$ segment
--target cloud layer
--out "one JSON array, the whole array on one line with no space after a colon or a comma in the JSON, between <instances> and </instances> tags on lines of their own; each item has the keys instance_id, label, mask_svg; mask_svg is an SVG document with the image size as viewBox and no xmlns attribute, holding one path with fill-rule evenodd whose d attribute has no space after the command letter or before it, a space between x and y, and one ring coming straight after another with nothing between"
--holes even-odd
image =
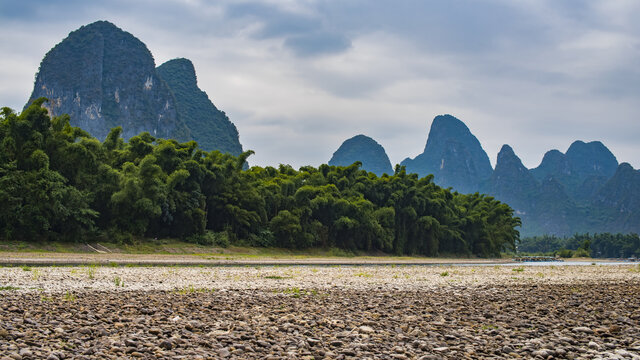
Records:
<instances>
[{"instance_id":1,"label":"cloud layer","mask_svg":"<svg viewBox=\"0 0 640 360\"><path fill-rule=\"evenodd\" d=\"M297 166L326 163L342 141L362 132L383 144L394 164L422 152L431 121L437 114L450 113L462 119L480 140L493 162L503 142L510 144L528 167L537 167L545 151L555 148L565 152L573 140L602 140L622 162L629 162L636 168L640 167L640 100L640 22L640 3L630 0L609 1L499 0L468 1L454 0L444 2L363 0L349 1L234 1L174 0L138 1L112 0L100 2L30 0L0 3L0 44L5 52L0 59L0 105L21 109L30 93L37 67L44 54L71 31L95 20L108 20L141 39L153 53L157 64L181 56L194 61L200 86L238 127L243 147L257 151L250 163L260 165L287 163Z\"/></svg>"}]
</instances>

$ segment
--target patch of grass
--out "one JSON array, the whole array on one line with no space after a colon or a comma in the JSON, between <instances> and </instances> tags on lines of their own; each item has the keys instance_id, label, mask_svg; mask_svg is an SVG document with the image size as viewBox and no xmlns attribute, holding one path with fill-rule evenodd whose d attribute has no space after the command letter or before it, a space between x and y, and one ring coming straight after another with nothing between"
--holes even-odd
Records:
<instances>
[{"instance_id":1,"label":"patch of grass","mask_svg":"<svg viewBox=\"0 0 640 360\"><path fill-rule=\"evenodd\" d=\"M24 271L30 271L33 269L30 266L24 265L20 267L22 268L21 269Z\"/></svg>"},{"instance_id":2,"label":"patch of grass","mask_svg":"<svg viewBox=\"0 0 640 360\"><path fill-rule=\"evenodd\" d=\"M287 279L291 278L291 277L275 275L269 275L262 277L265 279L272 279L276 280Z\"/></svg>"},{"instance_id":3,"label":"patch of grass","mask_svg":"<svg viewBox=\"0 0 640 360\"><path fill-rule=\"evenodd\" d=\"M365 272L358 272L360 273L356 273L355 276L358 277L370 278L374 276L373 275Z\"/></svg>"},{"instance_id":4,"label":"patch of grass","mask_svg":"<svg viewBox=\"0 0 640 360\"><path fill-rule=\"evenodd\" d=\"M520 267L513 268L512 271L520 273L525 271L524 266L518 266Z\"/></svg>"},{"instance_id":5,"label":"patch of grass","mask_svg":"<svg viewBox=\"0 0 640 360\"><path fill-rule=\"evenodd\" d=\"M282 290L282 293L290 296L294 298L299 298L303 296L317 296L321 294L315 289L309 290L307 290L301 289L297 287L293 287L291 288L287 288Z\"/></svg>"},{"instance_id":6,"label":"patch of grass","mask_svg":"<svg viewBox=\"0 0 640 360\"><path fill-rule=\"evenodd\" d=\"M124 283L123 279L119 276L115 276L113 281L116 287L124 287Z\"/></svg>"},{"instance_id":7,"label":"patch of grass","mask_svg":"<svg viewBox=\"0 0 640 360\"><path fill-rule=\"evenodd\" d=\"M575 294L578 293L583 293L583 289L582 289L578 287L574 286L570 288L570 292Z\"/></svg>"},{"instance_id":8,"label":"patch of grass","mask_svg":"<svg viewBox=\"0 0 640 360\"><path fill-rule=\"evenodd\" d=\"M0 286L0 291L8 291L19 290L19 288L18 287L10 286Z\"/></svg>"},{"instance_id":9,"label":"patch of grass","mask_svg":"<svg viewBox=\"0 0 640 360\"><path fill-rule=\"evenodd\" d=\"M215 292L215 289L211 288L205 288L203 287L197 288L190 284L190 285L184 288L176 289L174 292L181 295L185 295L201 293L211 293Z\"/></svg>"},{"instance_id":10,"label":"patch of grass","mask_svg":"<svg viewBox=\"0 0 640 360\"><path fill-rule=\"evenodd\" d=\"M34 269L32 272L32 280L37 281L41 276L41 271L37 269Z\"/></svg>"},{"instance_id":11,"label":"patch of grass","mask_svg":"<svg viewBox=\"0 0 640 360\"><path fill-rule=\"evenodd\" d=\"M77 296L74 294L68 291L67 291L64 296L63 299L65 301L73 302L77 300Z\"/></svg>"},{"instance_id":12,"label":"patch of grass","mask_svg":"<svg viewBox=\"0 0 640 360\"><path fill-rule=\"evenodd\" d=\"M444 277L449 276L449 275L448 271L445 271L439 274L441 275L439 276Z\"/></svg>"},{"instance_id":13,"label":"patch of grass","mask_svg":"<svg viewBox=\"0 0 640 360\"><path fill-rule=\"evenodd\" d=\"M354 253L343 249L335 248L330 248L328 254L329 256L336 257L353 257L357 255Z\"/></svg>"},{"instance_id":14,"label":"patch of grass","mask_svg":"<svg viewBox=\"0 0 640 360\"><path fill-rule=\"evenodd\" d=\"M86 272L89 279L93 280L95 277L96 265L91 265L86 268Z\"/></svg>"}]
</instances>

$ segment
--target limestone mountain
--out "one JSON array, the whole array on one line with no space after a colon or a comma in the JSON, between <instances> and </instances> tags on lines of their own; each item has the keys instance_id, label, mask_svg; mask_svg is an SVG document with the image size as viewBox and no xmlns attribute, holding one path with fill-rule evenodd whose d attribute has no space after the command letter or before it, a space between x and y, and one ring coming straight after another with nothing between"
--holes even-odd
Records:
<instances>
[{"instance_id":1,"label":"limestone mountain","mask_svg":"<svg viewBox=\"0 0 640 360\"><path fill-rule=\"evenodd\" d=\"M607 231L620 231L616 229L625 229L625 231L640 233L640 170L635 170L627 163L622 163L618 167L615 173L599 190L593 198L593 205L600 209L608 209L605 213L603 221L607 227Z\"/></svg>"},{"instance_id":2,"label":"limestone mountain","mask_svg":"<svg viewBox=\"0 0 640 360\"><path fill-rule=\"evenodd\" d=\"M531 170L532 174L540 181L546 178L552 177L564 185L568 193L574 197L583 198L587 198L594 194L595 191L614 175L618 166L617 159L608 148L598 141L586 143L582 141L574 141L564 155L557 150L552 150L546 153L540 165L536 168Z\"/></svg>"},{"instance_id":3,"label":"limestone mountain","mask_svg":"<svg viewBox=\"0 0 640 360\"><path fill-rule=\"evenodd\" d=\"M50 101L45 104L52 115L70 114L72 126L78 126L103 140L112 127L123 126L123 137L128 138L144 131L149 131L154 136L184 140L189 139L189 131L178 115L174 97L167 85L157 74L152 54L139 39L106 21L98 21L75 30L46 54L40 65L36 78L34 89L28 103L39 97L47 97Z\"/></svg>"},{"instance_id":4,"label":"limestone mountain","mask_svg":"<svg viewBox=\"0 0 640 360\"><path fill-rule=\"evenodd\" d=\"M239 141L237 129L224 112L220 110L212 103L207 94L198 87L195 69L191 61L183 58L179 58L167 62L158 67L157 71L160 76L167 84L175 96L177 110L185 124L189 128L192 137L204 150L217 150L235 155L239 155L242 151L242 147Z\"/></svg>"},{"instance_id":5,"label":"limestone mountain","mask_svg":"<svg viewBox=\"0 0 640 360\"><path fill-rule=\"evenodd\" d=\"M536 180L529 170L522 163L510 146L504 145L498 155L495 169L492 175L483 191L510 205L522 220L521 234L527 236L546 231L555 234L571 232L575 211L575 205L565 192L564 186L553 178L548 178L540 182Z\"/></svg>"},{"instance_id":6,"label":"limestone mountain","mask_svg":"<svg viewBox=\"0 0 640 360\"><path fill-rule=\"evenodd\" d=\"M434 174L434 182L440 186L451 187L455 190L464 193L476 192L480 189L482 182L490 178L493 171L488 157L477 139L463 122L451 115L440 115L434 119L429 133L427 142L423 153L412 159L408 157L400 164L406 166L407 172L416 173L421 177L430 174Z\"/></svg>"},{"instance_id":7,"label":"limestone mountain","mask_svg":"<svg viewBox=\"0 0 640 360\"><path fill-rule=\"evenodd\" d=\"M357 161L362 162L362 169L372 172L379 176L385 173L389 174L393 174L393 169L390 161L383 147L373 139L364 135L357 135L343 142L333 155L327 164L338 166L347 166L352 164Z\"/></svg>"},{"instance_id":8,"label":"limestone mountain","mask_svg":"<svg viewBox=\"0 0 640 360\"><path fill-rule=\"evenodd\" d=\"M509 204L513 207L517 214L522 217L528 217L530 214L530 209L539 191L539 184L526 167L522 163L520 159L509 145L503 145L497 157L496 167L488 183L488 187L485 191L500 200Z\"/></svg>"},{"instance_id":9,"label":"limestone mountain","mask_svg":"<svg viewBox=\"0 0 640 360\"><path fill-rule=\"evenodd\" d=\"M98 21L75 30L46 54L37 73L34 89L27 105L40 96L50 99L45 105L52 115L70 114L71 125L80 127L99 139L104 139L113 127L119 126L123 128L122 136L126 139L145 131L156 137L171 138L181 141L196 140L203 150L218 150L236 155L242 152L237 129L225 114L213 105L207 94L198 88L195 70L191 61L184 59L171 60L156 69L152 55L145 44L131 34L106 21Z\"/></svg>"}]
</instances>

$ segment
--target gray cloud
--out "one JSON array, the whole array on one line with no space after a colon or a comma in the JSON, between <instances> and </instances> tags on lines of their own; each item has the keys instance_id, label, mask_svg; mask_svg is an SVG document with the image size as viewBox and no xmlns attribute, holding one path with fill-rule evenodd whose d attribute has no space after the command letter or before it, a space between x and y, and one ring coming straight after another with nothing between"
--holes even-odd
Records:
<instances>
[{"instance_id":1,"label":"gray cloud","mask_svg":"<svg viewBox=\"0 0 640 360\"><path fill-rule=\"evenodd\" d=\"M452 0L448 1L392 0L238 1L164 0L128 1L29 0L0 2L0 45L5 51L0 63L0 105L21 109L30 92L37 67L45 53L75 28L99 19L109 20L147 43L158 64L175 57L188 57L195 63L200 85L239 128L242 145L257 152L251 164L290 163L295 166L326 162L342 141L360 132L373 137L385 147L393 163L422 152L431 120L436 114L451 113L462 119L478 137L493 161L503 142L511 144L527 166L536 167L545 151L555 148L565 151L574 140L602 140L620 160L639 167L640 107L640 72L636 69L640 59L640 3L632 1L572 1Z\"/></svg>"}]
</instances>

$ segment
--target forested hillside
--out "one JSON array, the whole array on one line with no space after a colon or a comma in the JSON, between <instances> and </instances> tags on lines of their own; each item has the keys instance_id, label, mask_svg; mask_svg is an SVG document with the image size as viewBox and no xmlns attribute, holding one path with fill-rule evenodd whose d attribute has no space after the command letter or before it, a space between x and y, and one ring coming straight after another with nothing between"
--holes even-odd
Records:
<instances>
[{"instance_id":1,"label":"forested hillside","mask_svg":"<svg viewBox=\"0 0 640 360\"><path fill-rule=\"evenodd\" d=\"M288 166L242 169L251 151L236 157L216 151L203 152L194 141L184 143L157 138L145 132L124 141L119 127L114 128L102 143L79 128L70 126L68 115L50 118L42 105L45 99L38 99L19 115L4 107L0 115L0 237L7 239L40 240L56 239L71 240L105 237L127 241L131 239L174 237L194 241L224 243L226 239L256 246L277 246L290 248L335 247L352 250L377 250L399 254L437 255L444 253L486 256L497 256L501 251L514 248L520 222L508 205L483 195L461 195L435 185L430 175L420 179L398 165L393 176L379 176L359 169L359 164L343 167L324 165L296 170Z\"/></svg>"}]
</instances>

